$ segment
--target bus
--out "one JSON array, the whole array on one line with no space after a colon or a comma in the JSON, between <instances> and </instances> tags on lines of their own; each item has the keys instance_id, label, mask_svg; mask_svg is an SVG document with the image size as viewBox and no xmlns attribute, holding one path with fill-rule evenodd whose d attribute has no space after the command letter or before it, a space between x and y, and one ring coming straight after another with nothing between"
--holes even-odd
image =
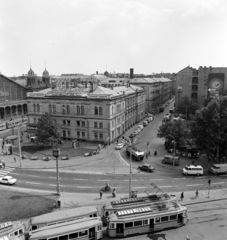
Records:
<instances>
[{"instance_id":1,"label":"bus","mask_svg":"<svg viewBox=\"0 0 227 240\"><path fill-rule=\"evenodd\" d=\"M141 161L143 160L145 155L144 151L142 151L133 146L133 147L128 146L126 149L126 152L129 157L131 153L132 157L132 159L136 161Z\"/></svg>"},{"instance_id":2,"label":"bus","mask_svg":"<svg viewBox=\"0 0 227 240\"><path fill-rule=\"evenodd\" d=\"M135 198L130 198L117 201L113 201L104 205L102 209L102 214L101 212L102 219L104 224L107 224L108 220L108 217L113 213L117 213L115 212L129 209L139 207L151 206L158 203L172 202L176 202L178 201L175 195L170 195L166 193L162 194L155 194L147 196Z\"/></svg>"},{"instance_id":3,"label":"bus","mask_svg":"<svg viewBox=\"0 0 227 240\"><path fill-rule=\"evenodd\" d=\"M98 209L94 206L86 206L84 207L80 207L57 211L33 217L30 220L30 231L32 231L40 228L43 227L66 222L88 217L98 217L99 215Z\"/></svg>"},{"instance_id":4,"label":"bus","mask_svg":"<svg viewBox=\"0 0 227 240\"><path fill-rule=\"evenodd\" d=\"M0 131L6 130L7 128L6 123L4 122L0 122Z\"/></svg>"},{"instance_id":5,"label":"bus","mask_svg":"<svg viewBox=\"0 0 227 240\"><path fill-rule=\"evenodd\" d=\"M95 218L85 218L81 219L50 226L45 226L47 227L40 228L30 233L29 240L62 240L72 240L79 238L80 240L84 240L101 239L103 235L103 231L102 222L99 216Z\"/></svg>"},{"instance_id":6,"label":"bus","mask_svg":"<svg viewBox=\"0 0 227 240\"><path fill-rule=\"evenodd\" d=\"M146 233L150 233L170 228L179 227L185 225L187 222L187 210L186 206L177 202L167 202L165 203L159 203L151 206L136 208L132 208L127 210L123 210L119 211L114 214L110 215L108 222L107 229L107 233L109 237L125 237L129 235Z\"/></svg>"},{"instance_id":7,"label":"bus","mask_svg":"<svg viewBox=\"0 0 227 240\"><path fill-rule=\"evenodd\" d=\"M21 222L16 222L12 223L10 220L9 222L7 222L0 224L0 240L16 240L20 239L21 240L25 240L25 231L24 224Z\"/></svg>"}]
</instances>

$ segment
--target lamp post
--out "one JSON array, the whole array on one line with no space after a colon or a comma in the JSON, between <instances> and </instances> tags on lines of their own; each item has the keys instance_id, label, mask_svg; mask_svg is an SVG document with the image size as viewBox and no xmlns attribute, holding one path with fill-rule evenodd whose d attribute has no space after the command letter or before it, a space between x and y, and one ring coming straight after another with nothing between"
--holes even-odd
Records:
<instances>
[{"instance_id":1,"label":"lamp post","mask_svg":"<svg viewBox=\"0 0 227 240\"><path fill-rule=\"evenodd\" d=\"M175 150L176 152L175 142L175 138L170 134L167 135L171 137L172 137L174 142L174 156L176 153Z\"/></svg>"},{"instance_id":2,"label":"lamp post","mask_svg":"<svg viewBox=\"0 0 227 240\"><path fill-rule=\"evenodd\" d=\"M18 125L18 141L19 151L19 155L20 167L22 167L22 161L21 158L22 160L21 153L21 142L20 129L22 125Z\"/></svg>"},{"instance_id":3,"label":"lamp post","mask_svg":"<svg viewBox=\"0 0 227 240\"><path fill-rule=\"evenodd\" d=\"M58 158L60 155L60 149L57 149L57 148L53 150L53 155L56 159L56 164L57 178L57 195L60 196L61 195L60 192L60 187L59 172L58 162Z\"/></svg>"}]
</instances>

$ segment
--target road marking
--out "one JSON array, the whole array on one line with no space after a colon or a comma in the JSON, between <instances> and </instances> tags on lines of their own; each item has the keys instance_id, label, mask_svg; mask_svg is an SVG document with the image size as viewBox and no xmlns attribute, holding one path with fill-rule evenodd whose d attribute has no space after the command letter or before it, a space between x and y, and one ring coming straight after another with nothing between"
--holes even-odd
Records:
<instances>
[{"instance_id":1,"label":"road marking","mask_svg":"<svg viewBox=\"0 0 227 240\"><path fill-rule=\"evenodd\" d=\"M51 186L56 186L54 187L58 186L54 184L48 184ZM67 186L63 185L60 184L59 186L62 187L60 186L65 187Z\"/></svg>"},{"instance_id":2,"label":"road marking","mask_svg":"<svg viewBox=\"0 0 227 240\"><path fill-rule=\"evenodd\" d=\"M94 187L84 186L76 186L76 188L92 188Z\"/></svg>"},{"instance_id":3,"label":"road marking","mask_svg":"<svg viewBox=\"0 0 227 240\"><path fill-rule=\"evenodd\" d=\"M215 183L211 183L212 185L215 184L223 184L225 182L219 182Z\"/></svg>"},{"instance_id":4,"label":"road marking","mask_svg":"<svg viewBox=\"0 0 227 240\"><path fill-rule=\"evenodd\" d=\"M86 179L72 179L75 180L88 180Z\"/></svg>"},{"instance_id":5,"label":"road marking","mask_svg":"<svg viewBox=\"0 0 227 240\"><path fill-rule=\"evenodd\" d=\"M183 180L187 178L185 178L173 178L173 180Z\"/></svg>"},{"instance_id":6,"label":"road marking","mask_svg":"<svg viewBox=\"0 0 227 240\"><path fill-rule=\"evenodd\" d=\"M164 179L150 179L150 181L162 181Z\"/></svg>"},{"instance_id":7,"label":"road marking","mask_svg":"<svg viewBox=\"0 0 227 240\"><path fill-rule=\"evenodd\" d=\"M174 186L158 186L161 188L172 188Z\"/></svg>"},{"instance_id":8,"label":"road marking","mask_svg":"<svg viewBox=\"0 0 227 240\"><path fill-rule=\"evenodd\" d=\"M135 187L138 188L147 188L145 186L143 187Z\"/></svg>"},{"instance_id":9,"label":"road marking","mask_svg":"<svg viewBox=\"0 0 227 240\"><path fill-rule=\"evenodd\" d=\"M29 176L35 177L39 177L41 176L31 175L26 175Z\"/></svg>"},{"instance_id":10,"label":"road marking","mask_svg":"<svg viewBox=\"0 0 227 240\"><path fill-rule=\"evenodd\" d=\"M122 163L122 164L126 166L131 166L126 162L128 161L124 161L126 160L121 156L120 151L117 151L118 155L119 155L119 159Z\"/></svg>"},{"instance_id":11,"label":"road marking","mask_svg":"<svg viewBox=\"0 0 227 240\"><path fill-rule=\"evenodd\" d=\"M137 180L130 180L133 181L139 181ZM126 180L123 181L130 181L126 179Z\"/></svg>"},{"instance_id":12,"label":"road marking","mask_svg":"<svg viewBox=\"0 0 227 240\"><path fill-rule=\"evenodd\" d=\"M40 185L40 183L29 182L25 182L25 183L32 184Z\"/></svg>"},{"instance_id":13,"label":"road marking","mask_svg":"<svg viewBox=\"0 0 227 240\"><path fill-rule=\"evenodd\" d=\"M188 186L199 186L204 184L193 184L191 185L185 185Z\"/></svg>"},{"instance_id":14,"label":"road marking","mask_svg":"<svg viewBox=\"0 0 227 240\"><path fill-rule=\"evenodd\" d=\"M47 177L50 178L55 179L57 177Z\"/></svg>"},{"instance_id":15,"label":"road marking","mask_svg":"<svg viewBox=\"0 0 227 240\"><path fill-rule=\"evenodd\" d=\"M112 180L107 180L103 179L105 180L99 179L96 181L110 181Z\"/></svg>"}]
</instances>

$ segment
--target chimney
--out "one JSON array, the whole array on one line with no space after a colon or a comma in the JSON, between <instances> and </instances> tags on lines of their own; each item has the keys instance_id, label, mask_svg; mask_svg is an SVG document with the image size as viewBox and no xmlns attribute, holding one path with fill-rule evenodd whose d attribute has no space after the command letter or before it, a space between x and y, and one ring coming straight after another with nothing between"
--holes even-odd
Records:
<instances>
[{"instance_id":1,"label":"chimney","mask_svg":"<svg viewBox=\"0 0 227 240\"><path fill-rule=\"evenodd\" d=\"M132 68L130 68L130 78L132 79L134 76L134 69Z\"/></svg>"}]
</instances>

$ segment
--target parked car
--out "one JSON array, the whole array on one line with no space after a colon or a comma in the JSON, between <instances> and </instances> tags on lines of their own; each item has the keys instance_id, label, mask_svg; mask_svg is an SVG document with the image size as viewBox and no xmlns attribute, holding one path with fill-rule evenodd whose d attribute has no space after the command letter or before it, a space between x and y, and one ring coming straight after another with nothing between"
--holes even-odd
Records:
<instances>
[{"instance_id":1,"label":"parked car","mask_svg":"<svg viewBox=\"0 0 227 240\"><path fill-rule=\"evenodd\" d=\"M144 121L143 124L143 126L148 126L149 122L148 124L148 121Z\"/></svg>"},{"instance_id":2,"label":"parked car","mask_svg":"<svg viewBox=\"0 0 227 240\"><path fill-rule=\"evenodd\" d=\"M44 156L42 159L46 161L52 160L51 159L51 157L47 156Z\"/></svg>"},{"instance_id":3,"label":"parked car","mask_svg":"<svg viewBox=\"0 0 227 240\"><path fill-rule=\"evenodd\" d=\"M124 147L124 143L122 142L123 143L118 143L115 148L117 150L119 150L123 148Z\"/></svg>"},{"instance_id":4,"label":"parked car","mask_svg":"<svg viewBox=\"0 0 227 240\"><path fill-rule=\"evenodd\" d=\"M31 138L30 136L30 141L32 142L36 142L37 138L36 136L32 136Z\"/></svg>"},{"instance_id":5,"label":"parked car","mask_svg":"<svg viewBox=\"0 0 227 240\"><path fill-rule=\"evenodd\" d=\"M165 155L163 159L162 158L162 163L168 163L174 165L179 165L180 163L180 158L176 156L169 155Z\"/></svg>"},{"instance_id":6,"label":"parked car","mask_svg":"<svg viewBox=\"0 0 227 240\"><path fill-rule=\"evenodd\" d=\"M130 134L129 138L133 138L138 134L133 133L131 134Z\"/></svg>"},{"instance_id":7,"label":"parked car","mask_svg":"<svg viewBox=\"0 0 227 240\"><path fill-rule=\"evenodd\" d=\"M153 172L155 168L149 164L142 164L144 165L138 166L138 169L149 172Z\"/></svg>"},{"instance_id":8,"label":"parked car","mask_svg":"<svg viewBox=\"0 0 227 240\"><path fill-rule=\"evenodd\" d=\"M11 176L6 176L2 178L0 178L0 183L3 184L11 185L15 184L17 180Z\"/></svg>"},{"instance_id":9,"label":"parked car","mask_svg":"<svg viewBox=\"0 0 227 240\"><path fill-rule=\"evenodd\" d=\"M38 160L38 157L36 156L31 156L31 158L29 159L34 160Z\"/></svg>"},{"instance_id":10,"label":"parked car","mask_svg":"<svg viewBox=\"0 0 227 240\"><path fill-rule=\"evenodd\" d=\"M64 160L69 160L69 158L66 154L66 156L61 156L61 158L59 159Z\"/></svg>"},{"instance_id":11,"label":"parked car","mask_svg":"<svg viewBox=\"0 0 227 240\"><path fill-rule=\"evenodd\" d=\"M150 116L152 117L148 117L148 120L149 118L151 122L152 121L154 120L154 117Z\"/></svg>"},{"instance_id":12,"label":"parked car","mask_svg":"<svg viewBox=\"0 0 227 240\"><path fill-rule=\"evenodd\" d=\"M133 134L137 135L137 134L141 131L137 129L135 130L134 130Z\"/></svg>"},{"instance_id":13,"label":"parked car","mask_svg":"<svg viewBox=\"0 0 227 240\"><path fill-rule=\"evenodd\" d=\"M212 164L214 165L210 168L210 172L212 172L214 174L226 174L227 172L227 164L225 163L223 164Z\"/></svg>"},{"instance_id":14,"label":"parked car","mask_svg":"<svg viewBox=\"0 0 227 240\"><path fill-rule=\"evenodd\" d=\"M142 131L144 127L142 126L144 125L139 125L138 128L140 128Z\"/></svg>"}]
</instances>

